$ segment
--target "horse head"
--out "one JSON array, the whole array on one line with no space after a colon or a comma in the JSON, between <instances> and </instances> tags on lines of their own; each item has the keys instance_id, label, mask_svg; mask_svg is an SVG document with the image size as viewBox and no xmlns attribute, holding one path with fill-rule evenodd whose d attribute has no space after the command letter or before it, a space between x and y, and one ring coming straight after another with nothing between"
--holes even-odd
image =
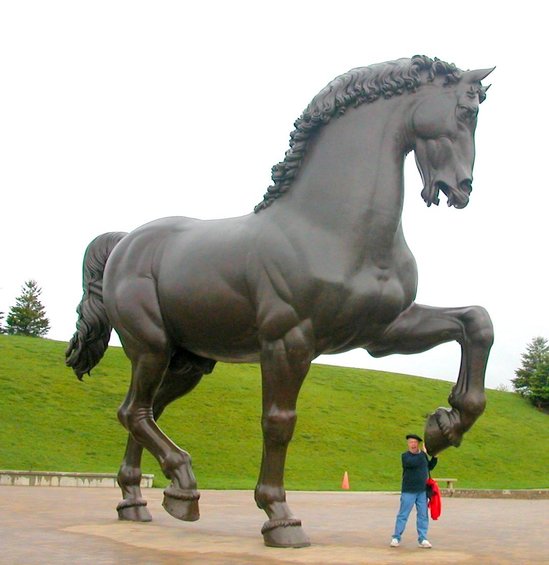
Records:
<instances>
[{"instance_id":1,"label":"horse head","mask_svg":"<svg viewBox=\"0 0 549 565\"><path fill-rule=\"evenodd\" d=\"M412 142L416 160L424 185L422 196L428 206L439 204L439 194L441 190L446 196L448 205L460 209L467 206L472 189L473 169L475 153L474 136L479 106L484 99L487 88L482 86L481 81L494 69L484 69L464 72L456 84L439 84L445 79L437 77L431 85L423 88L411 115L410 126Z\"/></svg>"}]
</instances>

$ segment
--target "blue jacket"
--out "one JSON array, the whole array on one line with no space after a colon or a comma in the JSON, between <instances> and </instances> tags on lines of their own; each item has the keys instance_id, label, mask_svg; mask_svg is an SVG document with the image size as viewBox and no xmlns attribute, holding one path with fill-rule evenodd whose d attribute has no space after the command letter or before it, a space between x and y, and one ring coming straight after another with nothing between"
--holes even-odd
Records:
<instances>
[{"instance_id":1,"label":"blue jacket","mask_svg":"<svg viewBox=\"0 0 549 565\"><path fill-rule=\"evenodd\" d=\"M438 461L436 457L432 457L429 461L428 457L422 450L416 454L406 451L402 456L402 466L403 468L401 492L421 492L426 490L426 481L429 475L429 471L435 467Z\"/></svg>"}]
</instances>

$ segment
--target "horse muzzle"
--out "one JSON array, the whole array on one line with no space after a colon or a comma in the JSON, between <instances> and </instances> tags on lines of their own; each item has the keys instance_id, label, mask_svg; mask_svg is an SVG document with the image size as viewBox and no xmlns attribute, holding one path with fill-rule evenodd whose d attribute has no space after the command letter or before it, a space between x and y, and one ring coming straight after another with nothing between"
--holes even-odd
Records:
<instances>
[{"instance_id":1,"label":"horse muzzle","mask_svg":"<svg viewBox=\"0 0 549 565\"><path fill-rule=\"evenodd\" d=\"M432 204L438 205L440 201L439 195L441 191L447 197L447 206L462 209L468 205L472 188L472 179L464 179L456 187L442 180L433 181L429 186L425 186L421 194L428 207Z\"/></svg>"},{"instance_id":2,"label":"horse muzzle","mask_svg":"<svg viewBox=\"0 0 549 565\"><path fill-rule=\"evenodd\" d=\"M468 205L472 188L472 179L465 179L459 183L457 187L451 186L441 181L437 182L438 189L444 193L447 198L447 205L450 207L454 207L458 209L463 209Z\"/></svg>"}]
</instances>

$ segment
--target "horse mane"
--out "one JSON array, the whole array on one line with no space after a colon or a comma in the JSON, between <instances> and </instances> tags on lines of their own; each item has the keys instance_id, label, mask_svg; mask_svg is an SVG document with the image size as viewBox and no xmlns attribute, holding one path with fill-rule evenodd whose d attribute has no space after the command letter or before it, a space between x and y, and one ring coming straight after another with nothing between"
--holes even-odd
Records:
<instances>
[{"instance_id":1,"label":"horse mane","mask_svg":"<svg viewBox=\"0 0 549 565\"><path fill-rule=\"evenodd\" d=\"M364 103L372 103L381 97L387 99L405 92L414 92L423 84L431 82L438 76L445 76L445 84L458 83L463 72L453 64L444 62L436 58L416 55L410 59L401 59L353 69L333 80L317 94L294 124L295 129L290 134L290 147L286 152L284 160L273 166L271 178L274 184L269 186L261 202L254 207L255 214L268 207L277 199L288 191L299 170L309 142L313 135L333 118L343 115L348 107L357 107Z\"/></svg>"}]
</instances>

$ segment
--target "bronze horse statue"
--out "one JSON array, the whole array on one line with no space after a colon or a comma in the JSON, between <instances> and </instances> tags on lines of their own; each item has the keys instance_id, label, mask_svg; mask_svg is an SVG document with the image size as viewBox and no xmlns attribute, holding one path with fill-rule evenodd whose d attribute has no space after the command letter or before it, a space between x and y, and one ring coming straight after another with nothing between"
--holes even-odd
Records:
<instances>
[{"instance_id":1,"label":"bronze horse statue","mask_svg":"<svg viewBox=\"0 0 549 565\"><path fill-rule=\"evenodd\" d=\"M424 185L421 195L428 206L439 203L439 192L445 193L448 205L460 209L467 206L472 188L475 130L479 105L485 98L487 88L480 83L493 69L466 71L437 59L417 56L351 70L335 79L316 95L296 123L284 160L273 167L273 184L251 214L241 217L205 221L183 217L169 217L148 223L129 233L106 233L91 241L84 258L83 297L78 309L77 330L69 344L66 361L80 379L101 360L114 327L133 368L129 391L117 414L121 423L130 432L118 479L124 497L118 507L119 519L146 521L151 519L140 490L142 448L154 454L170 484L165 491L163 507L176 518L193 521L199 518L197 488L189 454L172 442L156 424L167 404L192 390L217 362L261 363L263 455L254 501L269 516L261 531L268 546L301 547L310 542L288 506L283 481L286 452L296 424L296 401L311 362L318 356L364 347L372 356L418 353L454 339L461 345L462 356L457 382L448 398L451 409L439 408L428 418L425 433L427 450L433 455L450 446L456 446L485 408L484 375L493 337L491 318L481 306L442 308L416 304L417 266L403 235L401 219L404 185L403 168L406 155L413 150Z\"/></svg>"}]
</instances>

